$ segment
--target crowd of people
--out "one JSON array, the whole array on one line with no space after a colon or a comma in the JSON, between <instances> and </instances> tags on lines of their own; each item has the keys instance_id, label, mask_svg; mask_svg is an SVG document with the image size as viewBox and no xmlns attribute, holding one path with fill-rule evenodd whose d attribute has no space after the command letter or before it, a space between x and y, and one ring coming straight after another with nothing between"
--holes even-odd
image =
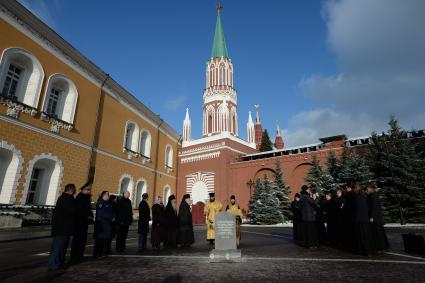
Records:
<instances>
[{"instance_id":1,"label":"crowd of people","mask_svg":"<svg viewBox=\"0 0 425 283\"><path fill-rule=\"evenodd\" d=\"M321 195L314 189L304 185L291 204L293 215L293 238L299 244L308 248L316 248L323 244L364 255L371 255L389 248L388 240L385 233L380 201L376 186L369 185L364 193L359 183L346 186L345 190L338 189L335 195L329 192ZM94 258L105 256L111 253L112 238L116 238L116 253L126 252L126 242L130 226L133 222L133 209L129 192L124 192L119 198L106 191L102 192L96 202L96 215L93 215L91 203L91 189L89 184L84 185L76 197L76 186L68 183L57 201L52 218L52 234L53 238L49 260L49 270L55 270L64 267L66 251L72 238L70 264L76 264L83 261L89 225L94 223ZM185 193L178 209L175 195L169 196L166 207L160 197L156 198L151 209L148 203L149 195L144 193L138 207L138 252L144 252L147 248L149 230L152 250L183 248L189 247L195 242L192 218L190 195ZM215 200L215 194L210 192L209 199L204 208L207 229L206 238L210 244L214 244L216 215L222 210L222 204ZM236 203L236 197L231 195L230 202L225 209L236 217L236 242L239 247L241 236L242 211Z\"/></svg>"},{"instance_id":2,"label":"crowd of people","mask_svg":"<svg viewBox=\"0 0 425 283\"><path fill-rule=\"evenodd\" d=\"M48 265L50 270L57 270L65 266L66 251L71 240L71 256L69 264L78 264L83 260L87 240L88 228L90 224L94 224L94 245L93 254L94 258L105 256L111 253L112 238L116 238L116 253L125 252L129 228L133 221L133 210L129 192L125 192L119 197L112 195L107 191L102 192L96 202L95 216L93 215L91 203L91 189L89 184L84 185L76 197L76 187L72 184L68 184L57 201L52 218L52 245ZM171 194L165 207L160 197L156 198L151 210L148 203L149 195L144 193L138 207L139 212L138 225L139 242L138 251L142 252L146 250L149 227L149 223L152 219L151 236L151 243L154 250L165 248L190 247L194 242L194 237L190 198L189 194L184 195L178 211L175 196Z\"/></svg>"},{"instance_id":3,"label":"crowd of people","mask_svg":"<svg viewBox=\"0 0 425 283\"><path fill-rule=\"evenodd\" d=\"M372 185L367 186L365 193L358 182L350 185L346 186L345 190L337 189L335 195L330 192L328 192L321 196L315 189L303 186L300 193L295 195L295 198L291 205L293 213L293 238L298 244L308 248L316 248L322 245L327 245L355 253L369 256L388 249L389 245L385 231L380 201L376 186Z\"/></svg>"}]
</instances>

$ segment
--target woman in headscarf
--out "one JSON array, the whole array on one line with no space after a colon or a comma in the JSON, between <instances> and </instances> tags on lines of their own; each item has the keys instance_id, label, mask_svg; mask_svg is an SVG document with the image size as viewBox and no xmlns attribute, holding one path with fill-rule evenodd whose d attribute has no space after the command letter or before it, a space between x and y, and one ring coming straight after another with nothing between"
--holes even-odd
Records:
<instances>
[{"instance_id":1,"label":"woman in headscarf","mask_svg":"<svg viewBox=\"0 0 425 283\"><path fill-rule=\"evenodd\" d=\"M162 241L162 237L161 237L163 233L162 230L164 230L163 224L161 220L164 216L164 209L162 205L161 207L161 198L157 197L155 200L154 204L151 209L152 213L152 223L151 238L152 248L158 250L160 249L160 246Z\"/></svg>"},{"instance_id":2,"label":"woman in headscarf","mask_svg":"<svg viewBox=\"0 0 425 283\"><path fill-rule=\"evenodd\" d=\"M103 191L97 201L96 206L96 214L94 231L94 235L95 243L93 255L95 258L107 255L107 247L108 243L112 238L112 222L115 216L111 205L109 201L109 191Z\"/></svg>"},{"instance_id":3,"label":"woman in headscarf","mask_svg":"<svg viewBox=\"0 0 425 283\"><path fill-rule=\"evenodd\" d=\"M189 194L185 194L180 205L179 210L178 218L179 222L179 242L183 248L186 247L190 247L194 242L194 233L193 228L192 215L190 205L190 196Z\"/></svg>"},{"instance_id":4,"label":"woman in headscarf","mask_svg":"<svg viewBox=\"0 0 425 283\"><path fill-rule=\"evenodd\" d=\"M165 244L166 248L176 248L177 246L177 241L178 223L177 210L176 199L174 195L171 195L168 199L168 201L165 212L167 227L166 226L167 232L167 238Z\"/></svg>"}]
</instances>

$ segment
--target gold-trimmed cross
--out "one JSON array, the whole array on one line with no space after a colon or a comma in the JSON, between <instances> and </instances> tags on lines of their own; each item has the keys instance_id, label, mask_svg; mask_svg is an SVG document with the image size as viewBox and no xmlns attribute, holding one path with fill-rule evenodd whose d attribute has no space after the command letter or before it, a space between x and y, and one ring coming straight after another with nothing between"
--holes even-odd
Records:
<instances>
[{"instance_id":1,"label":"gold-trimmed cross","mask_svg":"<svg viewBox=\"0 0 425 283\"><path fill-rule=\"evenodd\" d=\"M222 3L218 3L216 6L216 9L219 14L222 10L223 8L224 7L220 4Z\"/></svg>"}]
</instances>

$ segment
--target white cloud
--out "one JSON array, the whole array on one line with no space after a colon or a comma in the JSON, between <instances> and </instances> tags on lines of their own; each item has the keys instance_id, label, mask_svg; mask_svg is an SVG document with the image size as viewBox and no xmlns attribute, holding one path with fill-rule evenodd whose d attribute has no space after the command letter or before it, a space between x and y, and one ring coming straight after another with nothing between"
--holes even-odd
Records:
<instances>
[{"instance_id":1,"label":"white cloud","mask_svg":"<svg viewBox=\"0 0 425 283\"><path fill-rule=\"evenodd\" d=\"M404 1L394 0L328 0L323 7L323 13L328 29L328 39L330 47L335 53L341 73L331 76L315 74L300 81L299 86L303 94L312 99L317 109L295 115L289 122L285 131L288 145L316 142L319 137L345 133L351 136L370 134L372 130L380 131L386 128L386 124L392 114L398 118L402 126L408 129L417 128L425 128L425 116L424 112L425 96L425 20L423 13L425 9L425 0L408 0Z\"/></svg>"},{"instance_id":2,"label":"white cloud","mask_svg":"<svg viewBox=\"0 0 425 283\"><path fill-rule=\"evenodd\" d=\"M179 96L178 96L173 99L165 101L163 105L166 110L175 111L182 108L186 101L188 97L186 96L181 95Z\"/></svg>"}]
</instances>

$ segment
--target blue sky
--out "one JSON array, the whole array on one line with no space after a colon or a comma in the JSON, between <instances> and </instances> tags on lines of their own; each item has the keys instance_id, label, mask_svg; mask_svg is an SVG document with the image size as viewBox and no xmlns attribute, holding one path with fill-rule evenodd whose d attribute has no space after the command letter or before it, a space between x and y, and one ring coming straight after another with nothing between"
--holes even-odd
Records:
<instances>
[{"instance_id":1,"label":"blue sky","mask_svg":"<svg viewBox=\"0 0 425 283\"><path fill-rule=\"evenodd\" d=\"M301 0L283 1L223 0L222 21L229 53L235 68L235 86L237 90L240 136L245 139L248 111L254 111L254 104L259 104L263 127L269 128L274 139L275 121L279 119L287 146L315 142L319 137L343 133L353 136L367 135L373 130L384 130L389 114L395 114L406 128L425 128L425 115L417 105L425 102L424 97L425 84L423 79L425 35L423 28L425 21L421 15L425 1L413 0L400 1L396 0L341 0L319 1ZM20 0L23 4L53 28L64 38L180 132L186 107L190 108L193 138L201 136L202 104L206 62L210 56L216 18L215 1L203 0L108 1L50 0Z\"/></svg>"}]
</instances>

